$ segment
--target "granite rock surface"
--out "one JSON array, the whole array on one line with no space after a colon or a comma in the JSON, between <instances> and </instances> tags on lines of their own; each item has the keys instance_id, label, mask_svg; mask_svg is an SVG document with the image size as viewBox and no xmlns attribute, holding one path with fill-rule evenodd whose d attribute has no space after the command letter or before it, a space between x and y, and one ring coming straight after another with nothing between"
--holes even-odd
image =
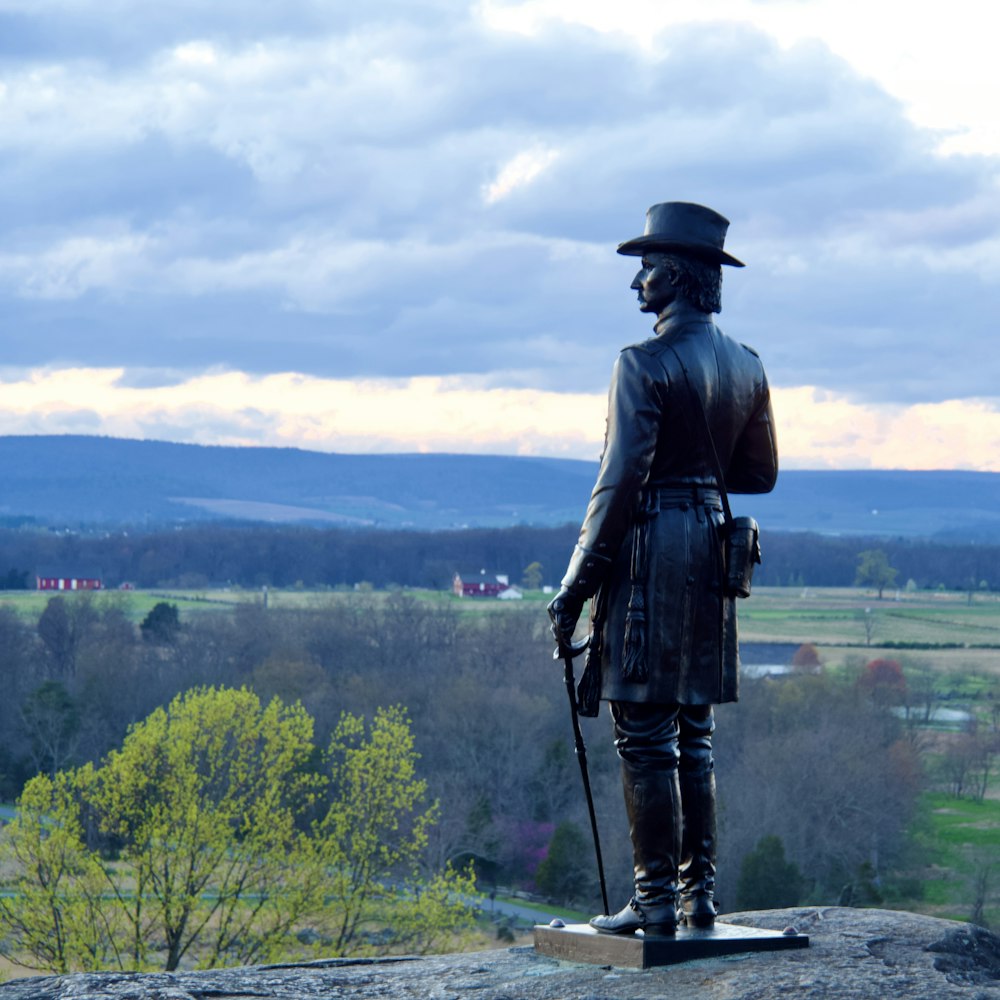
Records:
<instances>
[{"instance_id":1,"label":"granite rock surface","mask_svg":"<svg viewBox=\"0 0 1000 1000\"><path fill-rule=\"evenodd\" d=\"M809 949L732 956L643 971L560 962L534 953L531 947L425 957L360 960L334 959L301 965L279 965L207 971L147 974L97 973L15 980L0 985L0 1000L276 1000L423 998L427 1000L668 1000L772 1000L776 998L810 998L816 1000L872 1000L879 997L978 1000L1000 1000L1000 938L968 925L900 912L833 907L764 911L726 915L726 922L781 931L790 924L811 937Z\"/></svg>"}]
</instances>

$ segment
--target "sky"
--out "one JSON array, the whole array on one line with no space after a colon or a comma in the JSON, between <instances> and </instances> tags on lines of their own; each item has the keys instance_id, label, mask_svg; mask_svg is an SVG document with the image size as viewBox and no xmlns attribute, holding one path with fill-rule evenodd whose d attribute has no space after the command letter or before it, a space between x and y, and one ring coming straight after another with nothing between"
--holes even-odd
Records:
<instances>
[{"instance_id":1,"label":"sky","mask_svg":"<svg viewBox=\"0 0 1000 1000\"><path fill-rule=\"evenodd\" d=\"M749 266L725 271L720 327L761 354L771 382L783 465L802 468L954 468L1000 471L1000 355L994 340L1000 308L1000 69L989 5L976 0L917 6L888 0L604 0L382 0L367 5L350 0L0 0L0 434L96 434L211 444L288 446L339 452L447 451L597 459L602 446L608 378L618 350L653 332L629 288L637 262L615 254L617 243L642 233L646 207L664 199L706 203L731 219L727 248Z\"/></svg>"}]
</instances>

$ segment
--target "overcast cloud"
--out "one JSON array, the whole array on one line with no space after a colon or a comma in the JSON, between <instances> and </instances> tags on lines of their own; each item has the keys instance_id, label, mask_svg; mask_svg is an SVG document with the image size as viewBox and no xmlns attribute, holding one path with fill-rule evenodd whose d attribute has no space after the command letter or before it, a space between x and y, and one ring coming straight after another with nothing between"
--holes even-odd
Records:
<instances>
[{"instance_id":1,"label":"overcast cloud","mask_svg":"<svg viewBox=\"0 0 1000 1000\"><path fill-rule=\"evenodd\" d=\"M1000 299L1000 213L997 157L939 155L940 135L910 123L900 102L816 41L785 48L747 24L667 28L646 51L623 37L553 22L534 37L494 29L468 3L215 0L151 4L113 0L0 0L0 320L7 368L118 368L124 386L230 370L260 376L289 371L333 380L470 375L491 388L601 393L617 348L650 332L628 288L635 262L615 255L615 244L641 232L647 205L665 199L700 200L732 218L728 247L750 266L725 273L723 329L760 349L776 387L816 386L863 403L910 404L996 397L1000 355L991 345Z\"/></svg>"}]
</instances>

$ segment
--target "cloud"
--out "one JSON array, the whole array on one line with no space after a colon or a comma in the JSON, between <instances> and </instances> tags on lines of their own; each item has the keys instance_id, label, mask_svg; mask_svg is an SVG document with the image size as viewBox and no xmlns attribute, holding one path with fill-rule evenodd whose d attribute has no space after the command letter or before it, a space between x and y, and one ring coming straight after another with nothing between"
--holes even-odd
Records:
<instances>
[{"instance_id":1,"label":"cloud","mask_svg":"<svg viewBox=\"0 0 1000 1000\"><path fill-rule=\"evenodd\" d=\"M115 369L7 370L0 384L0 434L69 433L77 420L77 433L238 445L263 444L348 452L439 451L555 455L598 459L605 404L603 395L491 387L486 380L431 377L399 379L335 380L285 373L254 377L235 372L220 372L168 381L151 381L146 373Z\"/></svg>"},{"instance_id":2,"label":"cloud","mask_svg":"<svg viewBox=\"0 0 1000 1000\"><path fill-rule=\"evenodd\" d=\"M509 195L518 188L529 184L558 158L558 151L550 149L538 149L520 152L501 168L495 180L486 187L483 197L487 204L494 204Z\"/></svg>"},{"instance_id":3,"label":"cloud","mask_svg":"<svg viewBox=\"0 0 1000 1000\"><path fill-rule=\"evenodd\" d=\"M439 452L545 455L596 461L601 451L606 411L606 394L561 391L493 384L484 377L344 379L322 378L287 372L255 377L233 371L152 379L148 372L107 368L6 370L0 379L0 434L84 433L207 444L293 446L321 451L366 453ZM821 388L807 386L773 392L782 465L793 468L956 468L1000 472L1000 401L979 399L915 405L863 404Z\"/></svg>"},{"instance_id":4,"label":"cloud","mask_svg":"<svg viewBox=\"0 0 1000 1000\"><path fill-rule=\"evenodd\" d=\"M8 2L0 16L0 35L23 42L0 80L0 307L9 364L245 371L252 377L293 370L329 379L476 376L498 389L601 393L618 347L650 334L627 288L635 265L614 255L616 242L639 233L648 204L673 197L710 203L732 217L729 245L751 267L725 276L723 328L761 351L775 386L818 385L859 403L914 404L993 396L1000 377L1000 355L986 349L1000 305L1000 204L996 201L997 160L939 155L937 134L912 125L901 103L817 42L780 45L747 25L666 26L649 49L583 27L545 22L532 35L500 29L460 2L361 5L180 2L142 11L127 2Z\"/></svg>"}]
</instances>

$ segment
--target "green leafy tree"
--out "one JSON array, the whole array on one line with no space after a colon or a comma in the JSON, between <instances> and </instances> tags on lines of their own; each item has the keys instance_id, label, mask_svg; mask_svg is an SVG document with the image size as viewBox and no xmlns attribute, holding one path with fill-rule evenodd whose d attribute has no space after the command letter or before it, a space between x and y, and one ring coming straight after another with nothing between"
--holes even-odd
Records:
<instances>
[{"instance_id":1,"label":"green leafy tree","mask_svg":"<svg viewBox=\"0 0 1000 1000\"><path fill-rule=\"evenodd\" d=\"M370 720L344 712L331 737L325 757L329 806L313 827L310 845L325 875L325 906L320 921L320 932L331 938L334 954L348 955L404 949L415 952L433 951L471 922L471 897L476 888L472 867L460 873L449 867L428 875L422 864L429 829L439 821L439 803L427 801L427 782L416 773L419 758L407 711L401 706L378 708Z\"/></svg>"},{"instance_id":2,"label":"green leafy tree","mask_svg":"<svg viewBox=\"0 0 1000 1000\"><path fill-rule=\"evenodd\" d=\"M784 845L777 835L769 835L760 839L754 849L743 858L737 885L737 906L741 909L766 909L796 906L800 902L804 888L802 876L798 866L786 859Z\"/></svg>"},{"instance_id":3,"label":"green leafy tree","mask_svg":"<svg viewBox=\"0 0 1000 1000\"><path fill-rule=\"evenodd\" d=\"M64 973L78 969L93 970L121 964L122 920L115 903L106 896L106 875L97 855L85 847L79 793L93 782L93 769L85 768L75 772L36 776L25 786L16 816L7 829L2 852L3 867L17 873L7 884L10 892L0 897L0 922L3 926L2 951L5 956L43 970Z\"/></svg>"},{"instance_id":4,"label":"green leafy tree","mask_svg":"<svg viewBox=\"0 0 1000 1000\"><path fill-rule=\"evenodd\" d=\"M267 960L280 954L293 924L322 905L322 876L295 825L296 810L309 802L314 781L305 767L312 752L312 721L300 707L287 708L276 700L264 708L249 690L199 689L177 697L167 709L159 709L130 731L121 749L111 753L102 766L35 778L25 789L8 840L15 895L4 900L0 915L14 947L41 967L58 971L108 967L143 969L160 962L171 971L191 952L205 965ZM82 838L86 826L119 848L119 862L106 866Z\"/></svg>"},{"instance_id":5,"label":"green leafy tree","mask_svg":"<svg viewBox=\"0 0 1000 1000\"><path fill-rule=\"evenodd\" d=\"M361 935L362 928L383 925L392 919L391 909L398 896L398 884L419 882L419 857L427 842L427 829L437 820L438 804L425 805L427 782L417 777L416 764L418 759L407 715L401 707L379 709L368 726L363 718L345 712L331 737L327 760L333 799L324 817L315 824L313 846L322 865L329 873L327 888L334 953L349 954L367 950Z\"/></svg>"},{"instance_id":6,"label":"green leafy tree","mask_svg":"<svg viewBox=\"0 0 1000 1000\"><path fill-rule=\"evenodd\" d=\"M394 949L401 949L408 953L423 954L447 949L447 945L469 925L471 900L476 890L476 882L471 867L464 872L457 872L449 866L444 871L417 885L412 891L397 895L391 906L391 938Z\"/></svg>"},{"instance_id":7,"label":"green leafy tree","mask_svg":"<svg viewBox=\"0 0 1000 1000\"><path fill-rule=\"evenodd\" d=\"M245 689L197 689L175 698L167 709L158 709L130 731L120 750L110 753L98 775L95 799L103 831L125 844L120 855L135 879L134 891L114 885L131 930L133 962L139 967L149 964L149 941L162 936L166 952L164 967L172 971L193 947L204 952L203 964L266 959L293 922L316 903L308 889L320 887L295 824L296 808L309 798L311 780L305 768L312 751L312 720L299 706L287 707L276 699L264 708L255 694ZM301 863L307 885L286 892L293 865Z\"/></svg>"},{"instance_id":8,"label":"green leafy tree","mask_svg":"<svg viewBox=\"0 0 1000 1000\"><path fill-rule=\"evenodd\" d=\"M533 561L524 569L521 583L525 589L536 590L540 589L542 585L542 565L537 561Z\"/></svg>"},{"instance_id":9,"label":"green leafy tree","mask_svg":"<svg viewBox=\"0 0 1000 1000\"><path fill-rule=\"evenodd\" d=\"M311 954L310 938L343 955L375 948L360 929L378 931L379 947L424 951L439 946L468 923L473 876L448 870L425 879L418 863L438 808L425 805L426 783L415 775L417 756L407 718L401 709L380 710L369 727L359 718L345 714L330 743L328 774L318 773L311 718L300 705L285 706L276 698L264 707L252 691L208 688L187 692L137 725L100 766L35 778L26 788L6 842L7 895L0 896L0 935L12 956L55 971L114 967L134 969L274 961ZM117 856L105 864L94 847L102 845Z\"/></svg>"},{"instance_id":10,"label":"green leafy tree","mask_svg":"<svg viewBox=\"0 0 1000 1000\"><path fill-rule=\"evenodd\" d=\"M888 557L884 551L880 549L862 551L858 556L858 566L855 579L855 586L872 586L877 590L878 598L882 599L884 589L895 584L898 571L890 566Z\"/></svg>"},{"instance_id":11,"label":"green leafy tree","mask_svg":"<svg viewBox=\"0 0 1000 1000\"><path fill-rule=\"evenodd\" d=\"M322 936L330 939L334 954L352 955L403 949L421 953L439 948L471 922L471 898L476 889L472 867L461 873L449 867L428 877L421 862L428 843L428 831L439 819L438 802L427 803L427 782L416 774L419 758L406 709L395 706L377 709L371 721L344 712L331 737L325 758L327 780L327 810L313 825L309 844L319 868L325 873L325 907L317 923Z\"/></svg>"}]
</instances>

